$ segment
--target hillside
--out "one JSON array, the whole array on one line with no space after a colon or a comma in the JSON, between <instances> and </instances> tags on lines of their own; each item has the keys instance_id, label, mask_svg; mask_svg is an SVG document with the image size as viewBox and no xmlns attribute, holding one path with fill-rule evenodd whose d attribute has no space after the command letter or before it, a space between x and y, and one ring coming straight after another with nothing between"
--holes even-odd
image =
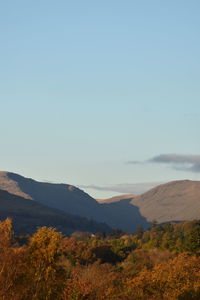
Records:
<instances>
[{"instance_id":1,"label":"hillside","mask_svg":"<svg viewBox=\"0 0 200 300\"><path fill-rule=\"evenodd\" d=\"M31 202L36 201L36 202L52 208L56 208L65 212L108 224L111 228L120 229L124 231L133 232L139 225L143 225L145 229L148 227L148 223L145 218L141 216L138 208L130 203L131 199L126 199L118 202L101 204L87 194L83 191L74 186L66 184L57 184L53 183L39 182L29 178L26 178L18 174L7 172L0 172L0 188L16 195L26 198L26 201Z\"/></svg>"},{"instance_id":2,"label":"hillside","mask_svg":"<svg viewBox=\"0 0 200 300\"><path fill-rule=\"evenodd\" d=\"M81 215L85 217L92 218L94 211L98 208L98 204L95 199L94 199L85 193L81 190L71 185L65 184L59 184L43 182L39 182L30 178L26 178L20 175L14 173L6 172L0 172L0 189L6 190L10 193L29 199L31 199L48 206L69 212L76 215Z\"/></svg>"},{"instance_id":3,"label":"hillside","mask_svg":"<svg viewBox=\"0 0 200 300\"><path fill-rule=\"evenodd\" d=\"M59 219L61 214L67 214L70 221L67 226L72 233L71 223L73 224L75 216L86 218L98 222L107 224L113 228L129 232L134 232L137 227L141 225L146 229L152 220L156 220L160 223L164 222L199 219L200 213L200 182L187 180L179 181L175 181L160 185L143 194L138 196L132 195L123 195L104 200L97 201L81 190L72 185L64 184L56 184L36 181L32 179L26 178L17 174L6 172L0 172L0 188L21 198L24 208L29 210L29 215L33 214L40 226L41 216L37 215L44 211L36 205L42 205L43 209L47 210L52 209L51 213L56 211L59 216L52 219L48 226L59 226L59 222L55 223L56 218ZM96 228L100 225L95 225L93 229L90 227L91 222L85 219L90 225L86 224L82 226L84 221L79 219L80 223L75 230L84 230L83 227L91 229L88 231L102 231ZM2 204L1 200L1 215L5 216L11 212L13 217L17 211L12 211L13 202L10 203L10 207L3 215ZM45 221L47 220L47 216L50 212L45 211ZM25 217L27 222L29 218ZM65 219L66 223L66 217L61 216ZM34 210L31 213L30 209ZM21 213L20 218L23 218Z\"/></svg>"},{"instance_id":4,"label":"hillside","mask_svg":"<svg viewBox=\"0 0 200 300\"><path fill-rule=\"evenodd\" d=\"M1 220L11 216L16 234L30 234L36 231L37 227L46 226L55 227L59 231L66 235L68 235L75 231L104 232L108 232L112 230L105 224L100 224L96 222L88 220L84 218L65 213L61 211L47 207L41 204L34 201L27 201L27 199L11 194L4 190L0 190L0 218Z\"/></svg>"},{"instance_id":5,"label":"hillside","mask_svg":"<svg viewBox=\"0 0 200 300\"><path fill-rule=\"evenodd\" d=\"M131 203L139 208L142 215L150 221L155 220L159 222L176 221L187 220L200 219L200 181L181 180L183 181L175 181L160 185L141 195L133 199Z\"/></svg>"}]
</instances>

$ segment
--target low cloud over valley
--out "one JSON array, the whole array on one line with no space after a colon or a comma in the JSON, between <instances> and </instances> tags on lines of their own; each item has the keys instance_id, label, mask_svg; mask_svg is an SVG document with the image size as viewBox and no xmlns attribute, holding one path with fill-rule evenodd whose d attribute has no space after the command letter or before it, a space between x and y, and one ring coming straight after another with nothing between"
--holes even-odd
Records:
<instances>
[{"instance_id":1,"label":"low cloud over valley","mask_svg":"<svg viewBox=\"0 0 200 300\"><path fill-rule=\"evenodd\" d=\"M82 185L78 187L82 188L91 189L102 191L108 191L126 194L141 194L162 183L160 182L148 182L144 183L132 183L134 184L128 183L118 184L105 186L91 185Z\"/></svg>"}]
</instances>

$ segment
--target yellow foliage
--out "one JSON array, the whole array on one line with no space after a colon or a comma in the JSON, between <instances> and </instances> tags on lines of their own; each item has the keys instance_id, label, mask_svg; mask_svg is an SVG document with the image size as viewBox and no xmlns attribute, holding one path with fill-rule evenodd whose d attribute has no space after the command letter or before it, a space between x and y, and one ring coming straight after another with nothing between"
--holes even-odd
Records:
<instances>
[{"instance_id":1,"label":"yellow foliage","mask_svg":"<svg viewBox=\"0 0 200 300\"><path fill-rule=\"evenodd\" d=\"M144 300L157 299L164 299L168 300L183 299L184 294L189 291L191 296L193 294L195 295L200 287L200 257L195 256L191 256L186 253L182 253L177 257L168 261L155 266L153 270L149 270L145 269L136 277L132 279L128 279L127 282L128 289L127 296L132 294L132 299L140 299ZM192 297L187 299L193 299Z\"/></svg>"}]
</instances>

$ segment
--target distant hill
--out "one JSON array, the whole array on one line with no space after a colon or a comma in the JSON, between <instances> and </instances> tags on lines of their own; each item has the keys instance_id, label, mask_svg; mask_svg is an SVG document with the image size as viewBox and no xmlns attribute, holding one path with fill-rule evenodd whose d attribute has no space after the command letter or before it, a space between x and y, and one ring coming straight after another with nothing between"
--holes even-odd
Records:
<instances>
[{"instance_id":1,"label":"distant hill","mask_svg":"<svg viewBox=\"0 0 200 300\"><path fill-rule=\"evenodd\" d=\"M59 231L66 235L68 235L76 231L101 232L108 232L112 230L105 224L100 224L96 222L85 219L85 218L65 213L56 209L52 209L34 201L30 200L11 194L4 190L0 190L0 220L4 219L11 216L13 222L14 228L16 234L31 234L36 231L37 227L44 226L55 227Z\"/></svg>"},{"instance_id":2,"label":"distant hill","mask_svg":"<svg viewBox=\"0 0 200 300\"><path fill-rule=\"evenodd\" d=\"M132 194L127 194L123 195L115 196L114 197L106 199L95 199L100 203L111 203L118 202L122 200L128 199L130 200L136 197L136 195Z\"/></svg>"},{"instance_id":3,"label":"distant hill","mask_svg":"<svg viewBox=\"0 0 200 300\"><path fill-rule=\"evenodd\" d=\"M10 193L23 197L27 199L31 199L38 202L48 206L69 212L76 215L81 215L85 217L92 218L95 211L99 205L96 200L91 197L87 194L74 186L66 184L59 184L43 182L39 182L30 178L26 178L20 175L14 173L6 172L0 172L0 189L6 190Z\"/></svg>"},{"instance_id":4,"label":"distant hill","mask_svg":"<svg viewBox=\"0 0 200 300\"><path fill-rule=\"evenodd\" d=\"M141 195L133 199L131 203L139 208L141 214L150 221L155 220L159 222L159 223L164 222L173 221L192 220L200 218L200 181L181 180L183 181L174 181L164 184L160 185Z\"/></svg>"},{"instance_id":5,"label":"distant hill","mask_svg":"<svg viewBox=\"0 0 200 300\"><path fill-rule=\"evenodd\" d=\"M147 229L150 225L146 218L142 216L140 212L138 207L137 207L131 203L131 199L123 199L117 202L108 203L100 204L102 207L102 212L104 216L103 220L113 228L118 228L123 230L129 232L133 233L138 227L142 225L144 229Z\"/></svg>"},{"instance_id":6,"label":"distant hill","mask_svg":"<svg viewBox=\"0 0 200 300\"><path fill-rule=\"evenodd\" d=\"M129 232L134 232L137 227L141 225L145 228L148 228L149 224L153 219L160 223L164 222L173 221L191 220L200 218L200 181L191 181L187 180L179 181L175 181L160 185L143 194L138 196L132 195L123 195L104 200L96 200L83 191L74 186L66 184L56 184L36 181L17 174L6 172L0 172L0 188L23 198L28 203L35 203L64 212L68 214L82 217L99 222L107 223L110 227L120 229ZM77 230L81 230L79 227Z\"/></svg>"},{"instance_id":7,"label":"distant hill","mask_svg":"<svg viewBox=\"0 0 200 300\"><path fill-rule=\"evenodd\" d=\"M149 225L145 218L140 213L138 208L130 203L131 199L125 199L122 201L111 203L107 203L101 204L91 197L88 194L74 186L66 184L57 184L53 183L39 182L29 178L26 178L18 174L7 172L0 172L0 188L16 195L24 197L29 202L35 201L49 207L58 209L71 214L80 216L100 222L103 222L116 229L120 229L124 231L133 232L139 225L143 225L145 229Z\"/></svg>"}]
</instances>

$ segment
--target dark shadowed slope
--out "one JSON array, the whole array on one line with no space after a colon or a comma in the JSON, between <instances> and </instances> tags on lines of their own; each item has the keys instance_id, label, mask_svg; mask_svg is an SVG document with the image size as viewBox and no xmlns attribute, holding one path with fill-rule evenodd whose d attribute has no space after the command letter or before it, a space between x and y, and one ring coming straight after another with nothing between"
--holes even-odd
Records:
<instances>
[{"instance_id":1,"label":"dark shadowed slope","mask_svg":"<svg viewBox=\"0 0 200 300\"><path fill-rule=\"evenodd\" d=\"M183 181L175 181L160 185L141 195L137 197L131 201L132 204L138 206L142 215L150 221L155 220L159 222L165 222L173 220L175 221L184 220L191 220L200 218L200 181L181 180Z\"/></svg>"},{"instance_id":2,"label":"dark shadowed slope","mask_svg":"<svg viewBox=\"0 0 200 300\"><path fill-rule=\"evenodd\" d=\"M129 201L121 203L100 204L98 202L83 191L73 186L65 184L55 184L43 182L39 182L32 179L26 178L17 174L6 172L0 172L0 188L17 195L20 195L27 198L27 201L36 201L44 205L64 211L71 214L85 217L100 222L104 222L114 228L118 228L125 231L133 232L139 225L143 224L145 228L149 225L144 218L140 214L138 208L130 204Z\"/></svg>"},{"instance_id":3,"label":"dark shadowed slope","mask_svg":"<svg viewBox=\"0 0 200 300\"><path fill-rule=\"evenodd\" d=\"M24 234L30 234L36 231L37 227L44 226L48 226L57 228L57 230L62 232L63 234L68 235L75 231L104 232L109 232L111 229L105 224L100 224L96 222L90 221L84 218L65 213L56 209L52 209L34 201L28 200L19 196L13 195L4 190L0 190L0 219L4 219L8 217L12 218L14 226L14 229L17 234L23 233Z\"/></svg>"},{"instance_id":4,"label":"dark shadowed slope","mask_svg":"<svg viewBox=\"0 0 200 300\"><path fill-rule=\"evenodd\" d=\"M133 232L140 226L142 225L144 229L148 228L150 224L147 221L145 217L141 216L140 212L138 207L134 206L131 202L136 196L132 194L126 194L128 195L123 195L117 196L107 199L102 200L97 200L101 205L104 212L104 217L105 215L104 221L114 228L119 228L119 223L120 225L123 219L123 229L124 231ZM130 220L132 220L132 222L130 225ZM106 220L108 216L109 220ZM132 228L129 227L132 226Z\"/></svg>"},{"instance_id":5,"label":"dark shadowed slope","mask_svg":"<svg viewBox=\"0 0 200 300\"><path fill-rule=\"evenodd\" d=\"M95 211L98 207L97 201L81 190L71 185L65 184L55 184L43 182L39 182L29 178L24 177L14 173L5 172L1 172L0 177L0 189L4 189L13 194L19 195L28 199L31 199L48 206L69 212L72 214L79 215L90 218L92 218ZM2 176L4 178L2 187Z\"/></svg>"},{"instance_id":6,"label":"dark shadowed slope","mask_svg":"<svg viewBox=\"0 0 200 300\"><path fill-rule=\"evenodd\" d=\"M147 222L146 218L142 216L139 210L139 208L132 204L131 203L132 198L130 199L122 199L121 201L110 203L101 204L102 208L102 209L105 213L104 221L112 227L115 228L120 228L123 230L129 232L135 232L136 229L142 225L144 229L148 228L150 224ZM122 224L123 221L123 226L119 227L118 223L119 224ZM108 223L107 217L109 218L109 222Z\"/></svg>"}]
</instances>

